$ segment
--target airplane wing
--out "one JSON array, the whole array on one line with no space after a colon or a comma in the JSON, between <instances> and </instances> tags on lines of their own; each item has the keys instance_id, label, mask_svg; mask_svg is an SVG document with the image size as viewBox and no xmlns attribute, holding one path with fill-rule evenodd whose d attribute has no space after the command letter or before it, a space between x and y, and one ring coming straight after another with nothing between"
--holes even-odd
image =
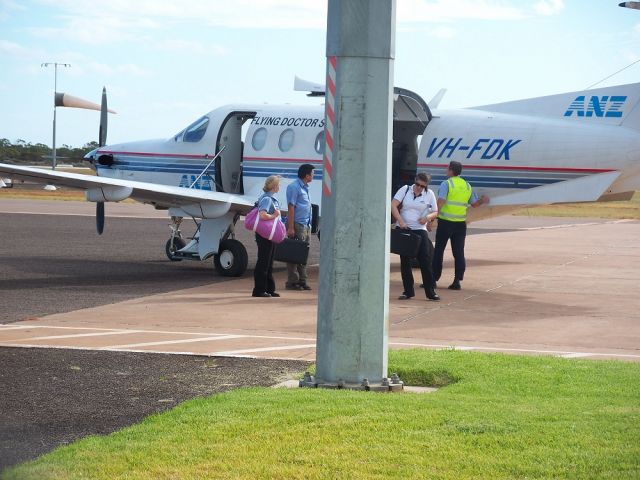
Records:
<instances>
[{"instance_id":1,"label":"airplane wing","mask_svg":"<svg viewBox=\"0 0 640 480\"><path fill-rule=\"evenodd\" d=\"M12 165L0 163L0 177L5 177L45 184L53 184L86 190L88 200L95 201L119 201L129 198L145 203L149 203L162 207L176 207L180 208L197 206L197 210L202 211L203 218L215 218L223 215L230 211L235 211L241 214L249 212L254 205L255 201L244 196L225 193L143 182L109 178L82 174L46 170L37 168Z\"/></svg>"}]
</instances>

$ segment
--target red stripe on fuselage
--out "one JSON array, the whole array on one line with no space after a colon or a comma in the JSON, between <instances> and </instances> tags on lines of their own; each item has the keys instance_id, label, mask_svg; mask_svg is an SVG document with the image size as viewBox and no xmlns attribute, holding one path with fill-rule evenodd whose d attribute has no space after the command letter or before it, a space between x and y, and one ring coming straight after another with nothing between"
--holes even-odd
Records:
<instances>
[{"instance_id":1,"label":"red stripe on fuselage","mask_svg":"<svg viewBox=\"0 0 640 480\"><path fill-rule=\"evenodd\" d=\"M532 171L565 172L569 173L573 172L584 173L603 173L615 171L615 169L590 169L582 168L560 167L541 167L519 166L513 166L479 165L467 164L463 166L463 170L468 169L502 170L523 171ZM421 167L448 168L448 164L434 164L420 163L416 166Z\"/></svg>"},{"instance_id":2,"label":"red stripe on fuselage","mask_svg":"<svg viewBox=\"0 0 640 480\"><path fill-rule=\"evenodd\" d=\"M274 162L283 162L300 163L321 164L322 160L309 159L299 158L289 158L267 157L243 157L243 160L263 161Z\"/></svg>"},{"instance_id":3,"label":"red stripe on fuselage","mask_svg":"<svg viewBox=\"0 0 640 480\"><path fill-rule=\"evenodd\" d=\"M196 155L192 154L179 154L161 153L139 152L114 151L102 150L98 150L97 154L118 155L138 156L147 157L158 157L181 158L190 158L205 159L207 154L200 154Z\"/></svg>"}]
</instances>

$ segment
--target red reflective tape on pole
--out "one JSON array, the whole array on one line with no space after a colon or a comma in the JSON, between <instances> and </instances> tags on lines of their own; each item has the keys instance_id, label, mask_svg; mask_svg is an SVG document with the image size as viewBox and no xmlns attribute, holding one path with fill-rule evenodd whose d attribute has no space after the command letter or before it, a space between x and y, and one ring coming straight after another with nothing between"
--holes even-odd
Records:
<instances>
[{"instance_id":1,"label":"red reflective tape on pole","mask_svg":"<svg viewBox=\"0 0 640 480\"><path fill-rule=\"evenodd\" d=\"M332 196L333 160L335 116L336 73L337 63L337 57L332 56L327 58L327 79L326 83L327 87L325 102L325 152L324 156L323 195L328 196Z\"/></svg>"}]
</instances>

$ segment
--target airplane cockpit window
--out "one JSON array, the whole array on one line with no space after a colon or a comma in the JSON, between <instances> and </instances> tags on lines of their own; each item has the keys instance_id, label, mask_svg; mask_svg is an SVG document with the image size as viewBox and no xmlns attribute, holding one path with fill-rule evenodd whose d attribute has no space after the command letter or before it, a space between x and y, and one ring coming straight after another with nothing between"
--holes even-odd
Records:
<instances>
[{"instance_id":1,"label":"airplane cockpit window","mask_svg":"<svg viewBox=\"0 0 640 480\"><path fill-rule=\"evenodd\" d=\"M197 142L201 140L206 132L209 121L208 117L204 116L199 119L188 127L186 129L182 140L185 142Z\"/></svg>"},{"instance_id":2,"label":"airplane cockpit window","mask_svg":"<svg viewBox=\"0 0 640 480\"><path fill-rule=\"evenodd\" d=\"M290 128L283 131L280 136L278 144L280 151L285 152L289 151L292 147L294 142L294 131Z\"/></svg>"},{"instance_id":3,"label":"airplane cockpit window","mask_svg":"<svg viewBox=\"0 0 640 480\"><path fill-rule=\"evenodd\" d=\"M185 131L186 130L182 130L179 132L173 137L175 142L182 141L182 137Z\"/></svg>"},{"instance_id":4,"label":"airplane cockpit window","mask_svg":"<svg viewBox=\"0 0 640 480\"><path fill-rule=\"evenodd\" d=\"M263 127L257 129L254 133L252 137L251 143L254 150L258 151L265 147L267 136L267 130Z\"/></svg>"},{"instance_id":5,"label":"airplane cockpit window","mask_svg":"<svg viewBox=\"0 0 640 480\"><path fill-rule=\"evenodd\" d=\"M324 154L325 148L325 133L323 129L316 137L314 147L316 152L319 154Z\"/></svg>"}]
</instances>

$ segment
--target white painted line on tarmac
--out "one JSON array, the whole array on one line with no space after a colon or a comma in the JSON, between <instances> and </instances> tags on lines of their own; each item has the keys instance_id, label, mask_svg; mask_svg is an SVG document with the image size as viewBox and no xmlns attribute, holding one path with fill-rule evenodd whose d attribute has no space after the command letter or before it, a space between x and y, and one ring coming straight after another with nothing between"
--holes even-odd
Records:
<instances>
[{"instance_id":1,"label":"white painted line on tarmac","mask_svg":"<svg viewBox=\"0 0 640 480\"><path fill-rule=\"evenodd\" d=\"M316 347L315 343L313 344L293 345L258 348L253 348L238 350L215 352L211 353L211 355L226 356L243 354L248 353L253 353L273 351L290 350L297 349L312 348Z\"/></svg>"},{"instance_id":2,"label":"white painted line on tarmac","mask_svg":"<svg viewBox=\"0 0 640 480\"><path fill-rule=\"evenodd\" d=\"M125 331L132 334L136 333L165 334L204 336L221 336L236 335L237 337L265 339L284 340L309 341L315 341L315 338L309 337L271 336L273 335L253 335L230 333L195 332L179 331L153 330L127 330L120 328L105 328L83 327L58 326L36 325L23 325L19 328L36 328L57 329L80 330L107 331L105 332Z\"/></svg>"},{"instance_id":3,"label":"white painted line on tarmac","mask_svg":"<svg viewBox=\"0 0 640 480\"><path fill-rule=\"evenodd\" d=\"M217 335L215 336L176 340L161 341L141 343L120 345L114 345L101 348L104 349L121 349L152 346L164 345L177 344L199 342L210 341L214 341L234 339L242 338L241 336L235 335Z\"/></svg>"},{"instance_id":4,"label":"white painted line on tarmac","mask_svg":"<svg viewBox=\"0 0 640 480\"><path fill-rule=\"evenodd\" d=\"M172 331L156 330L146 330L115 328L80 327L43 325L25 325L21 324L21 328L39 328L52 329L75 330L105 331L107 332L120 331L126 331L129 333L142 333L165 334L188 335L200 335L211 336L218 335L223 336L228 334L221 333L201 332Z\"/></svg>"},{"instance_id":5,"label":"white painted line on tarmac","mask_svg":"<svg viewBox=\"0 0 640 480\"><path fill-rule=\"evenodd\" d=\"M590 354L586 353L572 352L574 353L569 353L560 355L561 357L566 358L582 358L590 356Z\"/></svg>"},{"instance_id":6,"label":"white painted line on tarmac","mask_svg":"<svg viewBox=\"0 0 640 480\"><path fill-rule=\"evenodd\" d=\"M13 330L24 329L33 328L32 326L24 325L1 325L0 323L0 330Z\"/></svg>"},{"instance_id":7,"label":"white painted line on tarmac","mask_svg":"<svg viewBox=\"0 0 640 480\"><path fill-rule=\"evenodd\" d=\"M114 335L131 334L131 331L124 330L124 331L101 332L80 334L61 335L53 336L31 337L21 339L11 340L14 342L24 341L45 340L56 339L79 338L101 336Z\"/></svg>"}]
</instances>

